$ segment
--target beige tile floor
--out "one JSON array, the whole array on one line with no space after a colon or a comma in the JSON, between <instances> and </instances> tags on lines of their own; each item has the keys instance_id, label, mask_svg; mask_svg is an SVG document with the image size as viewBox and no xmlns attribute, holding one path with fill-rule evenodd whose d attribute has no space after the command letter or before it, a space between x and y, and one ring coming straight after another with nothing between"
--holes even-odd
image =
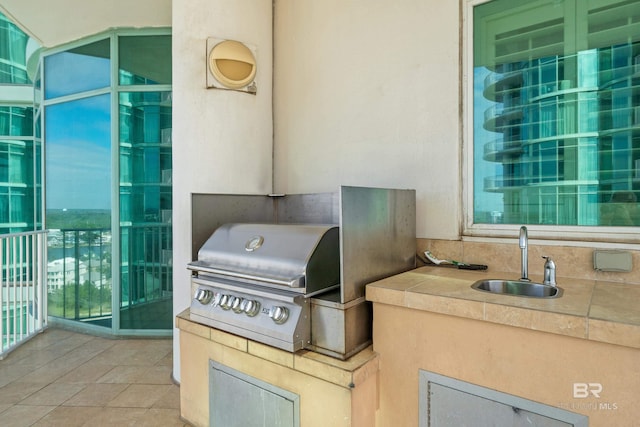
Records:
<instances>
[{"instance_id":1,"label":"beige tile floor","mask_svg":"<svg viewBox=\"0 0 640 427\"><path fill-rule=\"evenodd\" d=\"M0 362L0 427L42 426L190 426L179 418L179 387L171 380L172 360L172 339L107 339L58 329L50 328L15 350Z\"/></svg>"}]
</instances>

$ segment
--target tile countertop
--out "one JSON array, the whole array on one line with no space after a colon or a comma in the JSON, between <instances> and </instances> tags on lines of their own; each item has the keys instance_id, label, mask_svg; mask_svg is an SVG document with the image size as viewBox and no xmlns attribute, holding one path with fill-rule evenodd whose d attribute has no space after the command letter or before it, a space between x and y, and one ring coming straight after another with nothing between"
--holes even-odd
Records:
<instances>
[{"instance_id":1,"label":"tile countertop","mask_svg":"<svg viewBox=\"0 0 640 427\"><path fill-rule=\"evenodd\" d=\"M366 290L366 299L375 303L380 303L524 328L640 349L640 286L609 282L558 277L557 282L563 293L562 297L546 299L500 295L475 290L470 287L475 281L483 279L518 279L517 274L491 271L474 271L425 266L368 284ZM531 275L531 281L542 282L542 276Z\"/></svg>"}]
</instances>

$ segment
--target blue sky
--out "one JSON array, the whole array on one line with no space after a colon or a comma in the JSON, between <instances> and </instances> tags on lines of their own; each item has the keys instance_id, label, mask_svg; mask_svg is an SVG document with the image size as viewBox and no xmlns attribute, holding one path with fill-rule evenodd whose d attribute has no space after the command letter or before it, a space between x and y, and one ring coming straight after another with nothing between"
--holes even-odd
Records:
<instances>
[{"instance_id":1,"label":"blue sky","mask_svg":"<svg viewBox=\"0 0 640 427\"><path fill-rule=\"evenodd\" d=\"M101 95L60 104L48 106L46 110L46 161L47 209L111 209L111 147L110 124L110 95Z\"/></svg>"}]
</instances>

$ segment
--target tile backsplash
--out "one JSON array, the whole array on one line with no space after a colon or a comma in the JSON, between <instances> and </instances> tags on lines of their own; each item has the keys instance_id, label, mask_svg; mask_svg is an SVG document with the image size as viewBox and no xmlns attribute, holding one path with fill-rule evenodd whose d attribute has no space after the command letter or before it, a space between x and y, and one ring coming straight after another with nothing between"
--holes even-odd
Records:
<instances>
[{"instance_id":1,"label":"tile backsplash","mask_svg":"<svg viewBox=\"0 0 640 427\"><path fill-rule=\"evenodd\" d=\"M593 256L594 248L586 247L543 245L530 243L528 250L528 267L529 275L533 277L542 276L544 263L542 256L550 256L556 264L556 273L559 279L563 277L634 284L640 285L640 251L628 250L632 255L633 269L629 272L607 272L593 270ZM511 243L495 243L468 241L439 240L419 238L417 242L417 249L419 253L429 250L440 259L452 259L470 263L489 265L489 271L512 272L519 278L521 258L521 253L516 239Z\"/></svg>"}]
</instances>

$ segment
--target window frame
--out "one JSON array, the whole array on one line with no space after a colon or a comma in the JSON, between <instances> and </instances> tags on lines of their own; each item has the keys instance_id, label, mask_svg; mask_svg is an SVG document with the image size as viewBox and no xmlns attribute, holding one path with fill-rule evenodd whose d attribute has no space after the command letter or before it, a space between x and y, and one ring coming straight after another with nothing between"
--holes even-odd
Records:
<instances>
[{"instance_id":1,"label":"window frame","mask_svg":"<svg viewBox=\"0 0 640 427\"><path fill-rule=\"evenodd\" d=\"M124 228L121 223L120 198L121 183L120 178L120 161L119 102L120 94L126 92L166 92L173 93L173 82L152 85L134 84L121 84L119 77L119 42L122 37L172 36L172 27L155 27L153 28L119 28L109 30L51 48L44 49L39 58L39 70L44 70L45 57L103 40L108 38L110 45L110 82L108 86L85 90L51 98L45 99L44 93L47 83L46 76L41 74L40 85L37 89L34 114L41 130L40 140L42 153L39 166L43 174L41 188L41 211L43 227L47 228L46 208L47 185L46 174L46 155L47 133L46 124L48 107L103 95L108 95L110 99L111 182L110 186L111 214L110 224L112 261L111 266L112 289L111 300L112 314L110 327L82 324L81 328L93 331L107 332L115 336L129 335L154 337L172 335L172 329L161 329L126 328L121 325L120 306L123 290L122 285L123 279L122 266L121 233ZM81 322L57 316L58 322L69 322L77 327Z\"/></svg>"},{"instance_id":2,"label":"window frame","mask_svg":"<svg viewBox=\"0 0 640 427\"><path fill-rule=\"evenodd\" d=\"M462 236L472 238L479 237L500 238L517 236L519 227L523 224L486 224L474 223L474 185L474 53L474 7L490 2L495 0L464 0L462 4L461 59L462 73L462 85L461 98L463 138L462 161ZM580 226L525 224L530 231L539 239L562 241L583 241L609 243L616 243L615 247L619 248L621 244L634 245L640 241L640 227L634 226Z\"/></svg>"}]
</instances>

